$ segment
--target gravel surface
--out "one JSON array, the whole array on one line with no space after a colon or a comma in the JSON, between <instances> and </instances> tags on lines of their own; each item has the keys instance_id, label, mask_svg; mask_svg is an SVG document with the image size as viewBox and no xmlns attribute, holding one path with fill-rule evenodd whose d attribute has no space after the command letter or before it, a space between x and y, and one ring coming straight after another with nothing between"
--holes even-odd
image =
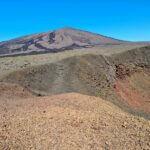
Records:
<instances>
[{"instance_id":1,"label":"gravel surface","mask_svg":"<svg viewBox=\"0 0 150 150\"><path fill-rule=\"evenodd\" d=\"M88 150L113 149L150 149L150 121L140 118L136 117L124 112L120 109L114 105L99 98L82 95L74 93L57 95L48 97L37 97L30 95L26 92L24 93L27 97L21 98L19 96L7 99L8 98L3 99L1 94L0 104L0 149L19 149L41 149L45 150L50 149L63 150L69 149L73 150L82 149ZM13 91L8 94L15 94Z\"/></svg>"}]
</instances>

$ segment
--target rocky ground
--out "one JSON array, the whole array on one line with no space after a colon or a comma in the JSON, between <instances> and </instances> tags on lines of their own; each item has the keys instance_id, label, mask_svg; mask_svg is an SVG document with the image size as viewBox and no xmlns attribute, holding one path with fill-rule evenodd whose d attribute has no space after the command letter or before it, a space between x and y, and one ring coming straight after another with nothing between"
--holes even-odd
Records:
<instances>
[{"instance_id":1,"label":"rocky ground","mask_svg":"<svg viewBox=\"0 0 150 150\"><path fill-rule=\"evenodd\" d=\"M149 140L150 142L150 84L150 47L146 46L141 48L136 45L130 45L118 46L97 48L68 51L62 53L12 57L0 58L0 149L69 149L118 149L150 149ZM137 49L128 49L135 46Z\"/></svg>"},{"instance_id":2,"label":"rocky ground","mask_svg":"<svg viewBox=\"0 0 150 150\"><path fill-rule=\"evenodd\" d=\"M123 111L119 108L111 103L96 97L89 96L72 93L58 95L54 96L42 97L36 97L30 94L21 87L14 85L9 85L11 90L2 93L0 99L0 149L46 149L44 150L51 149L63 150L70 149L84 149L86 150L91 149L95 150L104 149L150 149L150 121L143 118L136 117ZM3 85L3 88L0 89L2 91L6 87L8 87L8 85ZM14 94L18 96L13 97L10 95L14 95ZM6 99L6 95L8 96Z\"/></svg>"}]
</instances>

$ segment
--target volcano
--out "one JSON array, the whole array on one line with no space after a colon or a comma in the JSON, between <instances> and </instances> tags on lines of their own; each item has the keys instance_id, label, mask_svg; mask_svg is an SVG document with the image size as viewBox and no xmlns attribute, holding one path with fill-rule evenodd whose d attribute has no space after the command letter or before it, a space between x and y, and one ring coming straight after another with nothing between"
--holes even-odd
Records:
<instances>
[{"instance_id":1,"label":"volcano","mask_svg":"<svg viewBox=\"0 0 150 150\"><path fill-rule=\"evenodd\" d=\"M71 28L61 28L61 29L50 32L35 34L22 37L8 41L0 43L0 54L1 56L6 55L18 55L29 54L48 53L61 52L61 51L78 49L83 48L95 47L101 45L116 45L124 43L126 43L127 42L123 41L112 38L89 32Z\"/></svg>"}]
</instances>

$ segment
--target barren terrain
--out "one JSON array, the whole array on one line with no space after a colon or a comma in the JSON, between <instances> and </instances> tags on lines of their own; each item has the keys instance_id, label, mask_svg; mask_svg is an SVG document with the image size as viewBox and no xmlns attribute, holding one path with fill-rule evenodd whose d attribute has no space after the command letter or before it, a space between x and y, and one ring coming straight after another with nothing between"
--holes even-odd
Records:
<instances>
[{"instance_id":1,"label":"barren terrain","mask_svg":"<svg viewBox=\"0 0 150 150\"><path fill-rule=\"evenodd\" d=\"M24 93L27 97L20 98L18 93L17 93L18 96L13 98L5 99L4 102L1 98L0 103L0 149L58 149L62 150L71 149L98 149L149 149L150 133L150 121L146 120L142 118L136 117L126 113L114 105L99 98L82 95L73 93L67 94L63 94L54 96L46 97L39 97L39 98L32 96L27 93ZM13 90L13 94L16 94ZM8 94L12 94L11 92Z\"/></svg>"},{"instance_id":2,"label":"barren terrain","mask_svg":"<svg viewBox=\"0 0 150 150\"><path fill-rule=\"evenodd\" d=\"M5 57L0 57L0 149L55 149L60 150L65 149L91 149L95 150L104 149L150 149L149 140L150 142L150 47L148 42L139 42L135 43L131 42L126 42L102 36L70 29L62 29L58 31L54 31L55 37L51 33L46 33L29 36L7 42L1 43L2 51L4 46L8 51L8 55L14 54L13 56ZM37 43L51 50L51 46L60 48L58 53L51 53L36 55L16 56L12 50L19 46L17 53L23 55L22 50L25 52L32 50ZM71 44L78 43L78 47L74 47L69 50L66 49L60 50L63 43L67 48ZM23 47L28 49L24 51L20 42L24 44ZM39 41L35 40L40 37ZM83 40L82 38L88 36Z\"/></svg>"},{"instance_id":3,"label":"barren terrain","mask_svg":"<svg viewBox=\"0 0 150 150\"><path fill-rule=\"evenodd\" d=\"M129 113L140 115L144 117L149 118L149 105L150 93L149 95L150 87L150 80L149 76L150 72L150 55L150 51L149 47L144 47L128 50L120 50L120 53L112 48L113 49L108 49L106 54L100 50L96 49L91 49L91 51L79 51L77 50L72 53L68 52L59 53L55 54L39 55L31 56L21 56L15 57L1 58L1 75L0 81L2 82L19 84L34 94L44 96L71 92L75 92L88 95L100 97L113 103L126 111L131 112ZM132 96L136 102L134 103L138 103L139 107L135 107L131 102ZM139 95L136 100L134 95ZM126 87L128 91L124 91Z\"/></svg>"}]
</instances>

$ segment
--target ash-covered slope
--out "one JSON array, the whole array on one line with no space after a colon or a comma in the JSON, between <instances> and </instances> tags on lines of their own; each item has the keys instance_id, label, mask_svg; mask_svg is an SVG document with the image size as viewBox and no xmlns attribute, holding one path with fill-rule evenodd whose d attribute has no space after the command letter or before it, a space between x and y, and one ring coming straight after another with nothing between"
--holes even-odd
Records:
<instances>
[{"instance_id":1,"label":"ash-covered slope","mask_svg":"<svg viewBox=\"0 0 150 150\"><path fill-rule=\"evenodd\" d=\"M0 84L3 82L16 84L20 85L31 92L38 96L47 95L53 95L63 93L68 93L72 92L101 97L106 100L110 101L121 108L133 114L141 115L146 118L150 119L150 114L149 116L150 108L150 102L149 104L150 95L150 46L139 48L120 53L107 56L106 55L94 54L75 55L64 59L52 62L47 62L43 64L34 66L26 67L23 69L17 69L7 74L0 79ZM7 63L8 58L5 58ZM37 56L33 57L35 60Z\"/></svg>"},{"instance_id":2,"label":"ash-covered slope","mask_svg":"<svg viewBox=\"0 0 150 150\"><path fill-rule=\"evenodd\" d=\"M74 49L79 48L93 47L99 45L104 45L113 44L111 45L125 43L124 41L118 40L100 35L88 32L75 29L71 28L61 28L63 29L56 30L51 32L36 34L23 37L8 41L0 43L0 54L1 56L6 55L16 55L36 53L56 52L58 52L66 50L70 50Z\"/></svg>"}]
</instances>

